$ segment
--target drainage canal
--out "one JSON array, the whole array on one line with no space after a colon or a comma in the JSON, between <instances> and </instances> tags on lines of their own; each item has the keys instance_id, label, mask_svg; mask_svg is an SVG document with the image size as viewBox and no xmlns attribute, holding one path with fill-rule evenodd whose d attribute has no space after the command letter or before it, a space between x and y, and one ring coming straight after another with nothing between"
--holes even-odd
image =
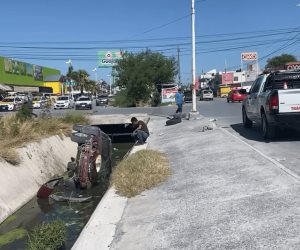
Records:
<instances>
[{"instance_id":1,"label":"drainage canal","mask_svg":"<svg viewBox=\"0 0 300 250\"><path fill-rule=\"evenodd\" d=\"M0 226L0 236L9 235L9 233L16 229L23 229L29 232L37 225L46 222L50 222L54 220L63 220L65 223L67 232L65 242L65 249L71 249L84 226L87 222L101 199L105 193L109 185L109 180L102 180L95 186L87 190L76 189L73 182L69 177L65 180L60 182L53 192L69 197L85 197L92 196L92 198L89 202L79 203L57 202L51 199L40 199L34 198L6 220ZM130 135L131 130L123 124L117 125L98 125L102 130L111 136L113 144L112 158L114 166L121 160L132 147L133 145ZM18 240L19 235L15 235L15 239L11 242L7 244L4 244L4 236L0 242L0 249L5 250L22 250L26 249L26 243L28 239L27 235Z\"/></svg>"}]
</instances>

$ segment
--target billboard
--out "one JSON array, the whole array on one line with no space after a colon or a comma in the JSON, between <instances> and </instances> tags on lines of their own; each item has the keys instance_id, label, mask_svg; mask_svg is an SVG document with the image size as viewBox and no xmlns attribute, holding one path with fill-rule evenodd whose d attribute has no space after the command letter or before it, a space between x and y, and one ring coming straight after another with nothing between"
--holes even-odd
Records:
<instances>
[{"instance_id":1,"label":"billboard","mask_svg":"<svg viewBox=\"0 0 300 250\"><path fill-rule=\"evenodd\" d=\"M118 50L111 50L109 51L98 51L97 53L98 63L98 67L101 68L105 68L112 67L117 64L118 60L122 59L122 52Z\"/></svg>"},{"instance_id":2,"label":"billboard","mask_svg":"<svg viewBox=\"0 0 300 250\"><path fill-rule=\"evenodd\" d=\"M4 58L4 71L7 73L22 75L26 75L31 76L33 75L33 65L31 64L22 62L7 58ZM38 67L40 67L39 65Z\"/></svg>"},{"instance_id":3,"label":"billboard","mask_svg":"<svg viewBox=\"0 0 300 250\"><path fill-rule=\"evenodd\" d=\"M161 96L162 100L161 101L162 103L175 102L175 96L177 91L177 87L173 87L171 88L162 88L162 92Z\"/></svg>"},{"instance_id":4,"label":"billboard","mask_svg":"<svg viewBox=\"0 0 300 250\"><path fill-rule=\"evenodd\" d=\"M37 65L33 65L33 71L34 79L39 81L43 81L43 78L42 67Z\"/></svg>"},{"instance_id":5,"label":"billboard","mask_svg":"<svg viewBox=\"0 0 300 250\"><path fill-rule=\"evenodd\" d=\"M232 84L234 79L234 73L222 73L222 84Z\"/></svg>"},{"instance_id":6,"label":"billboard","mask_svg":"<svg viewBox=\"0 0 300 250\"><path fill-rule=\"evenodd\" d=\"M241 54L241 60L244 61L250 61L257 60L257 52L244 52L242 53Z\"/></svg>"}]
</instances>

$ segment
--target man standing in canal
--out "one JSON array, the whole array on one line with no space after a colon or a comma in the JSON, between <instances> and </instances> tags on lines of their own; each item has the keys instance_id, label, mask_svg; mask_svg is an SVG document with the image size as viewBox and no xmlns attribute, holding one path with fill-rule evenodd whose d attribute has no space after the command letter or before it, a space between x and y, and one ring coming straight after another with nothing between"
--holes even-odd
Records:
<instances>
[{"instance_id":1,"label":"man standing in canal","mask_svg":"<svg viewBox=\"0 0 300 250\"><path fill-rule=\"evenodd\" d=\"M134 129L134 130L131 136L134 138L137 145L141 145L144 144L149 136L149 131L147 126L145 122L141 120L138 120L136 117L132 117L131 120L132 125Z\"/></svg>"}]
</instances>

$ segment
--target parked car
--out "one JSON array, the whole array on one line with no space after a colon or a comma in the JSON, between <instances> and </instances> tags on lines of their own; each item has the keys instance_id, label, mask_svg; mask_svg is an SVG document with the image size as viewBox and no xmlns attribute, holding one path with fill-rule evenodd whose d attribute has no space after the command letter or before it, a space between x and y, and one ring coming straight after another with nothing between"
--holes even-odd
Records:
<instances>
[{"instance_id":1,"label":"parked car","mask_svg":"<svg viewBox=\"0 0 300 250\"><path fill-rule=\"evenodd\" d=\"M68 96L59 96L54 104L54 109L60 109L69 108L73 108L74 106L74 101L72 97Z\"/></svg>"},{"instance_id":2,"label":"parked car","mask_svg":"<svg viewBox=\"0 0 300 250\"><path fill-rule=\"evenodd\" d=\"M41 96L34 96L32 99L32 105L34 109L38 109L43 108L46 102L46 98L45 98Z\"/></svg>"},{"instance_id":3,"label":"parked car","mask_svg":"<svg viewBox=\"0 0 300 250\"><path fill-rule=\"evenodd\" d=\"M23 102L19 97L15 96L11 96L4 98L0 103L0 111L10 111L19 110L23 104Z\"/></svg>"},{"instance_id":4,"label":"parked car","mask_svg":"<svg viewBox=\"0 0 300 250\"><path fill-rule=\"evenodd\" d=\"M253 84L247 97L243 102L242 111L243 124L246 129L252 127L253 122L257 122L261 124L261 130L264 139L272 139L276 136L277 128L300 128L300 75L299 71L281 71L279 72L275 72L259 76Z\"/></svg>"},{"instance_id":5,"label":"parked car","mask_svg":"<svg viewBox=\"0 0 300 250\"><path fill-rule=\"evenodd\" d=\"M82 96L78 98L75 103L75 107L76 111L78 109L92 109L92 101L89 97L85 96Z\"/></svg>"},{"instance_id":6,"label":"parked car","mask_svg":"<svg viewBox=\"0 0 300 250\"><path fill-rule=\"evenodd\" d=\"M206 89L202 90L200 93L200 97L199 99L200 101L207 100L213 100L213 91L211 90L204 90Z\"/></svg>"},{"instance_id":7,"label":"parked car","mask_svg":"<svg viewBox=\"0 0 300 250\"><path fill-rule=\"evenodd\" d=\"M247 96L247 91L244 89L239 89L237 90L232 90L228 93L227 100L228 104L230 102L240 102L244 100Z\"/></svg>"},{"instance_id":8,"label":"parked car","mask_svg":"<svg viewBox=\"0 0 300 250\"><path fill-rule=\"evenodd\" d=\"M191 90L188 90L184 91L184 102L187 103L188 102L192 102L192 91Z\"/></svg>"},{"instance_id":9,"label":"parked car","mask_svg":"<svg viewBox=\"0 0 300 250\"><path fill-rule=\"evenodd\" d=\"M106 95L99 95L98 97L97 95L96 102L96 106L105 105L105 106L108 105L108 96Z\"/></svg>"}]
</instances>

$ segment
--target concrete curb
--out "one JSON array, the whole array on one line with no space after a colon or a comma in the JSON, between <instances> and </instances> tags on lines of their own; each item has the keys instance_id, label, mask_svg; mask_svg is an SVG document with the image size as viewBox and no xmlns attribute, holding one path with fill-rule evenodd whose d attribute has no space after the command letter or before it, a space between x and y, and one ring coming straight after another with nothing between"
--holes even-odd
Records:
<instances>
[{"instance_id":1,"label":"concrete curb","mask_svg":"<svg viewBox=\"0 0 300 250\"><path fill-rule=\"evenodd\" d=\"M73 246L71 250L75 250L90 249L88 250L110 249L110 245L114 238L117 226L123 215L123 213L127 204L128 198L119 196L116 192L115 188L111 186L105 194L96 208L91 217ZM140 150L147 149L148 143L133 147L129 154L130 155Z\"/></svg>"}]
</instances>

